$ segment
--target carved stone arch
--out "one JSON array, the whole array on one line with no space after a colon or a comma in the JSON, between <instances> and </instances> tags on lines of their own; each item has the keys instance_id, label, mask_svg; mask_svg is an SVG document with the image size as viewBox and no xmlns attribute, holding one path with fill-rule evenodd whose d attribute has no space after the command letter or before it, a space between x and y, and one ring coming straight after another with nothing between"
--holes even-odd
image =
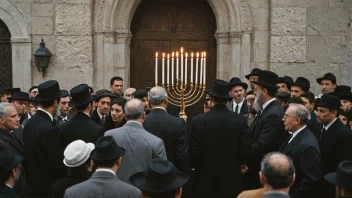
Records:
<instances>
[{"instance_id":1,"label":"carved stone arch","mask_svg":"<svg viewBox=\"0 0 352 198\"><path fill-rule=\"evenodd\" d=\"M130 41L132 36L130 30L130 26L135 12L142 0L99 0L96 2L95 25L94 24L96 35L95 42L97 58L96 62L95 77L96 87L104 87L112 76L117 75L123 76L126 86L129 86L130 48ZM213 10L217 24L216 36L218 45L217 54L217 78L227 80L234 76L238 76L242 78L250 66L250 32L252 28L250 7L247 0L207 0Z\"/></svg>"},{"instance_id":2,"label":"carved stone arch","mask_svg":"<svg viewBox=\"0 0 352 198\"><path fill-rule=\"evenodd\" d=\"M0 19L6 24L10 31L11 35L12 61L13 87L19 87L23 90L28 90L32 84L31 73L31 38L29 33L29 29L26 22L22 12L11 0L0 0Z\"/></svg>"}]
</instances>

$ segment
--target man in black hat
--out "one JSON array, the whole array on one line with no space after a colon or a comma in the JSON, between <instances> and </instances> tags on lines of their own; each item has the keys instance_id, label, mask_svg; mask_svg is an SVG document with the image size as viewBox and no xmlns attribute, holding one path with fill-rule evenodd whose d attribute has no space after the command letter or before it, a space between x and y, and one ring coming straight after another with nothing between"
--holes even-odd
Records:
<instances>
[{"instance_id":1,"label":"man in black hat","mask_svg":"<svg viewBox=\"0 0 352 198\"><path fill-rule=\"evenodd\" d=\"M323 128L321 129L319 141L320 145L321 155L321 161L323 174L334 172L339 162L346 160L352 160L352 152L350 152L352 149L352 134L348 127L344 125L338 118L341 104L339 99L335 96L327 94L324 94L321 98L320 102L317 105L317 116L318 122L322 124ZM326 183L322 191L326 197L332 197L334 194L334 189Z\"/></svg>"},{"instance_id":2,"label":"man in black hat","mask_svg":"<svg viewBox=\"0 0 352 198\"><path fill-rule=\"evenodd\" d=\"M12 97L10 96L15 92L19 92L21 91L20 88L4 88L0 90L0 102L8 102L8 97Z\"/></svg>"},{"instance_id":3,"label":"man in black hat","mask_svg":"<svg viewBox=\"0 0 352 198\"><path fill-rule=\"evenodd\" d=\"M245 78L250 82L250 86L252 90L253 90L255 86L256 85L252 82L257 81L259 74L261 70L262 69L256 68L254 68L251 72L250 74L245 75Z\"/></svg>"},{"instance_id":4,"label":"man in black hat","mask_svg":"<svg viewBox=\"0 0 352 198\"><path fill-rule=\"evenodd\" d=\"M104 90L99 90L96 92L95 101L97 107L91 114L91 119L98 124L104 127L105 125L106 120L108 119L108 115L110 112L110 104L113 97L114 99L117 95L114 94L107 90L103 89Z\"/></svg>"},{"instance_id":5,"label":"man in black hat","mask_svg":"<svg viewBox=\"0 0 352 198\"><path fill-rule=\"evenodd\" d=\"M285 76L283 77L279 77L277 82L277 86L283 91L286 93L289 93L290 91L291 86L294 82L292 78L289 76Z\"/></svg>"},{"instance_id":6,"label":"man in black hat","mask_svg":"<svg viewBox=\"0 0 352 198\"><path fill-rule=\"evenodd\" d=\"M235 77L231 79L229 83L230 89L229 93L232 98L232 99L227 105L228 109L239 114L243 115L248 114L248 109L247 102L245 98L245 94L248 87L249 86L245 83L241 82L241 81L239 78Z\"/></svg>"},{"instance_id":7,"label":"man in black hat","mask_svg":"<svg viewBox=\"0 0 352 198\"><path fill-rule=\"evenodd\" d=\"M8 98L9 102L13 104L15 107L17 111L19 116L20 116L20 124L22 124L24 120L30 117L26 111L29 103L31 100L29 97L28 93L24 92L14 92L11 97Z\"/></svg>"},{"instance_id":8,"label":"man in black hat","mask_svg":"<svg viewBox=\"0 0 352 198\"><path fill-rule=\"evenodd\" d=\"M0 183L1 181L0 188L0 197L13 198L20 198L20 197L13 189L13 187L17 184L20 177L20 162L21 164L23 158L15 155L10 152L4 150L0 150Z\"/></svg>"},{"instance_id":9,"label":"man in black hat","mask_svg":"<svg viewBox=\"0 0 352 198\"><path fill-rule=\"evenodd\" d=\"M332 94L336 96L340 99L342 105L342 109L345 111L348 111L352 109L352 97L351 86L341 85L336 88L334 93Z\"/></svg>"},{"instance_id":10,"label":"man in black hat","mask_svg":"<svg viewBox=\"0 0 352 198\"><path fill-rule=\"evenodd\" d=\"M39 94L38 87L39 86L32 86L29 90L28 92L29 96L29 97L33 97L34 98Z\"/></svg>"},{"instance_id":11,"label":"man in black hat","mask_svg":"<svg viewBox=\"0 0 352 198\"><path fill-rule=\"evenodd\" d=\"M298 77L295 82L291 85L291 97L299 97L302 93L307 92L308 92L310 88L310 84L309 80L303 77Z\"/></svg>"},{"instance_id":12,"label":"man in black hat","mask_svg":"<svg viewBox=\"0 0 352 198\"><path fill-rule=\"evenodd\" d=\"M284 110L276 100L276 95L278 87L276 86L278 76L274 73L270 71L263 70L259 75L259 80L252 82L256 84L255 89L255 95L256 97L254 106L258 114L250 127L247 139L247 144L248 148L245 148L244 152L247 158L248 172L244 175L245 185L245 189L256 189L261 186L259 181L258 174L260 169L259 165L264 155L270 152L278 150L288 134L285 131L283 123L281 120L284 115Z\"/></svg>"},{"instance_id":13,"label":"man in black hat","mask_svg":"<svg viewBox=\"0 0 352 198\"><path fill-rule=\"evenodd\" d=\"M25 169L27 173L28 190L28 197L50 197L51 195L50 189L53 183L63 177L66 173L66 169L62 162L64 149L60 139L60 131L56 126L53 118L55 117L58 110L60 98L66 95L65 91L61 91L58 82L54 80L52 80L42 83L38 87L39 93L36 97L40 107L37 112L26 124L23 130L25 164Z\"/></svg>"},{"instance_id":14,"label":"man in black hat","mask_svg":"<svg viewBox=\"0 0 352 198\"><path fill-rule=\"evenodd\" d=\"M339 165L336 172L331 173L327 174L324 176L325 180L326 180L335 186L336 192L336 198L352 198L352 161L342 161Z\"/></svg>"},{"instance_id":15,"label":"man in black hat","mask_svg":"<svg viewBox=\"0 0 352 198\"><path fill-rule=\"evenodd\" d=\"M72 142L76 140L82 140L86 142L90 142L95 143L98 139L104 135L104 127L94 122L90 117L90 113L92 109L92 102L94 99L89 91L89 88L87 84L81 84L76 86L70 90L71 95L71 99L68 105L77 109L77 114L71 119L67 122L59 126L61 139L63 147L65 148Z\"/></svg>"},{"instance_id":16,"label":"man in black hat","mask_svg":"<svg viewBox=\"0 0 352 198\"><path fill-rule=\"evenodd\" d=\"M242 191L242 183L240 167L240 152L242 143L241 140L247 126L245 118L241 115L229 110L226 106L229 96L229 83L221 80L215 80L211 88L207 92L213 105L208 112L195 116L191 122L191 165L195 170L195 198L220 197L224 198L235 197Z\"/></svg>"},{"instance_id":17,"label":"man in black hat","mask_svg":"<svg viewBox=\"0 0 352 198\"><path fill-rule=\"evenodd\" d=\"M68 91L64 90L66 94L66 96L61 98L60 97L59 110L60 111L58 115L54 118L55 120L56 125L59 126L64 123L71 119L71 115L69 113L70 108L69 105L70 99L70 95Z\"/></svg>"},{"instance_id":18,"label":"man in black hat","mask_svg":"<svg viewBox=\"0 0 352 198\"><path fill-rule=\"evenodd\" d=\"M184 173L183 173L176 169L174 165L169 161L161 158L153 159L147 163L147 168L144 172L140 172L135 174L130 177L131 184L135 186L141 190L143 198L165 197L172 198L181 198L182 194L182 187L186 184L188 180L188 176Z\"/></svg>"},{"instance_id":19,"label":"man in black hat","mask_svg":"<svg viewBox=\"0 0 352 198\"><path fill-rule=\"evenodd\" d=\"M118 197L140 198L141 194L140 190L133 186L123 182L116 177L116 173L119 168L121 163L122 157L125 153L125 149L119 147L111 136L107 136L99 138L97 142L94 150L92 151L90 156L94 163L97 168L93 174L91 178L79 184L73 186L67 189L65 193L65 198L75 198L98 197L103 197L107 198Z\"/></svg>"},{"instance_id":20,"label":"man in black hat","mask_svg":"<svg viewBox=\"0 0 352 198\"><path fill-rule=\"evenodd\" d=\"M315 79L319 85L320 83L322 95L323 94L333 93L337 86L336 81L336 76L334 74L330 73L326 73L323 77Z\"/></svg>"}]
</instances>

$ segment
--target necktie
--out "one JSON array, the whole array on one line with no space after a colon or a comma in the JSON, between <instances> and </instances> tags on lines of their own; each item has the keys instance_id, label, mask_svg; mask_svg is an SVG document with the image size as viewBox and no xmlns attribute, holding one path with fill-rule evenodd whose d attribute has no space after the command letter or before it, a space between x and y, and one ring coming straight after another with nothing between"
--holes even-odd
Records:
<instances>
[{"instance_id":1,"label":"necktie","mask_svg":"<svg viewBox=\"0 0 352 198\"><path fill-rule=\"evenodd\" d=\"M237 103L235 110L236 113L239 113L238 110L239 109L239 105Z\"/></svg>"},{"instance_id":2,"label":"necktie","mask_svg":"<svg viewBox=\"0 0 352 198\"><path fill-rule=\"evenodd\" d=\"M105 116L106 115L102 116L101 121L102 124L106 123L105 122Z\"/></svg>"},{"instance_id":3,"label":"necktie","mask_svg":"<svg viewBox=\"0 0 352 198\"><path fill-rule=\"evenodd\" d=\"M321 140L323 135L326 131L326 129L324 127L321 129L320 138Z\"/></svg>"}]
</instances>

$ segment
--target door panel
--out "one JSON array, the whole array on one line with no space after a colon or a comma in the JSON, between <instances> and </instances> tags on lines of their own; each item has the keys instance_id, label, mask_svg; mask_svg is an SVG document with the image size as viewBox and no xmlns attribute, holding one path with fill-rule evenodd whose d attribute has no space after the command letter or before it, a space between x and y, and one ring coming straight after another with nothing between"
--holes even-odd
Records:
<instances>
[{"instance_id":1,"label":"door panel","mask_svg":"<svg viewBox=\"0 0 352 198\"><path fill-rule=\"evenodd\" d=\"M0 19L0 88L11 87L12 87L12 61L11 44L10 40L11 36L10 32L7 27L5 23Z\"/></svg>"}]
</instances>

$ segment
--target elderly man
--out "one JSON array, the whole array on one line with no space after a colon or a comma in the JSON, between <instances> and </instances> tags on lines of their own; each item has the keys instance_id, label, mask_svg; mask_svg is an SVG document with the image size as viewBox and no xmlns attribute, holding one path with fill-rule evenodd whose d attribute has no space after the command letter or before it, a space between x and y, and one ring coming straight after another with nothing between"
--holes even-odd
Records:
<instances>
[{"instance_id":1,"label":"elderly man","mask_svg":"<svg viewBox=\"0 0 352 198\"><path fill-rule=\"evenodd\" d=\"M13 131L19 127L19 117L17 112L16 109L13 104L7 103L0 103L0 147L13 154L19 156L23 157L24 154L23 149L23 143L20 139ZM19 195L24 196L26 195L26 187L25 176L23 167L20 168L22 174L17 185L15 185L14 189Z\"/></svg>"},{"instance_id":2,"label":"elderly man","mask_svg":"<svg viewBox=\"0 0 352 198\"><path fill-rule=\"evenodd\" d=\"M0 150L0 183L1 181L0 188L0 197L7 198L20 198L20 197L13 189L13 187L17 184L21 174L20 171L20 162L21 164L23 158L7 151L2 150L1 152Z\"/></svg>"},{"instance_id":3,"label":"elderly man","mask_svg":"<svg viewBox=\"0 0 352 198\"><path fill-rule=\"evenodd\" d=\"M130 101L128 100L132 99L132 94L137 90L134 88L127 88L124 93L124 96L127 101Z\"/></svg>"},{"instance_id":4,"label":"elderly man","mask_svg":"<svg viewBox=\"0 0 352 198\"><path fill-rule=\"evenodd\" d=\"M188 147L186 139L186 128L184 120L174 116L168 114L166 110L168 103L168 97L165 89L161 87L153 87L150 91L148 95L148 99L152 107L151 111L146 117L143 123L145 130L162 139L164 143L166 152L168 159L180 170L186 172L188 167L187 161L188 153Z\"/></svg>"},{"instance_id":5,"label":"elderly man","mask_svg":"<svg viewBox=\"0 0 352 198\"><path fill-rule=\"evenodd\" d=\"M310 84L309 80L303 77L298 77L295 82L291 85L291 97L298 97L303 93L308 92L310 88Z\"/></svg>"},{"instance_id":6,"label":"elderly man","mask_svg":"<svg viewBox=\"0 0 352 198\"><path fill-rule=\"evenodd\" d=\"M240 152L242 143L241 140L247 126L244 116L229 110L226 106L229 96L229 83L221 80L215 80L212 85L211 89L207 91L213 105L208 112L195 116L191 122L191 165L195 170L195 198L222 197L222 198L235 197L242 191L242 182L240 169L241 159Z\"/></svg>"},{"instance_id":7,"label":"elderly man","mask_svg":"<svg viewBox=\"0 0 352 198\"><path fill-rule=\"evenodd\" d=\"M323 77L319 78L316 79L317 83L321 86L321 90L322 94L326 94L334 92L337 86L336 81L336 76L334 74L330 73L326 73Z\"/></svg>"},{"instance_id":8,"label":"elderly man","mask_svg":"<svg viewBox=\"0 0 352 198\"><path fill-rule=\"evenodd\" d=\"M95 102L97 106L97 107L91 114L91 119L98 124L104 127L105 127L105 123L108 118L108 115L110 111L110 105L112 98L116 97L116 95L107 90L103 89L96 92Z\"/></svg>"},{"instance_id":9,"label":"elderly man","mask_svg":"<svg viewBox=\"0 0 352 198\"><path fill-rule=\"evenodd\" d=\"M13 104L15 107L19 116L20 116L20 124L22 124L24 120L30 117L26 111L29 103L31 100L29 97L28 93L24 92L14 92L11 97L8 98L9 102Z\"/></svg>"},{"instance_id":10,"label":"elderly man","mask_svg":"<svg viewBox=\"0 0 352 198\"><path fill-rule=\"evenodd\" d=\"M314 188L322 176L320 168L320 153L319 144L316 138L306 125L308 119L309 113L307 109L304 105L291 103L287 110L282 120L283 120L285 126L285 130L291 132L292 136L287 139L280 148L280 152L281 152L291 158L296 168L296 179L293 185L290 190L290 198L307 198L314 197L316 193Z\"/></svg>"},{"instance_id":11,"label":"elderly man","mask_svg":"<svg viewBox=\"0 0 352 198\"><path fill-rule=\"evenodd\" d=\"M276 81L277 75L270 71L263 70L259 75L259 80L252 82L256 84L254 92L256 97L254 104L254 107L258 113L249 130L247 141L247 148L244 149L244 153L248 160L248 172L244 175L245 187L247 189L256 189L261 186L258 178L259 166L260 162L264 155L270 152L278 150L288 135L285 131L283 123L281 120L284 115L284 110L276 100L275 98L277 91Z\"/></svg>"},{"instance_id":12,"label":"elderly man","mask_svg":"<svg viewBox=\"0 0 352 198\"><path fill-rule=\"evenodd\" d=\"M67 94L63 91L61 91L57 81L51 80L38 85L39 93L36 98L40 106L37 112L26 124L23 130L25 165L25 167L28 185L28 197L50 197L51 193L50 189L53 183L60 179L65 175L66 171L64 164L62 162L64 149L60 140L60 132L53 121L54 116L55 117L58 110L60 98L64 97Z\"/></svg>"},{"instance_id":13,"label":"elderly man","mask_svg":"<svg viewBox=\"0 0 352 198\"><path fill-rule=\"evenodd\" d=\"M230 88L229 93L231 97L232 95L232 99L227 105L228 109L239 114L243 115L248 114L248 110L247 103L245 97L245 93L248 87L249 86L245 83L241 82L241 81L239 78L235 77L231 79L229 83Z\"/></svg>"},{"instance_id":14,"label":"elderly man","mask_svg":"<svg viewBox=\"0 0 352 198\"><path fill-rule=\"evenodd\" d=\"M119 95L117 96L123 97L123 78L119 77L120 76L116 76L112 78L111 77L110 84L110 91L114 94Z\"/></svg>"},{"instance_id":15,"label":"elderly man","mask_svg":"<svg viewBox=\"0 0 352 198\"><path fill-rule=\"evenodd\" d=\"M159 138L148 132L144 129L142 124L145 118L144 107L142 101L136 99L132 99L126 103L125 108L125 115L127 122L124 126L116 129L110 130L105 133L105 136L113 136L118 145L122 146L126 151L125 155L118 172L117 173L117 177L121 180L127 183L130 183L129 178L131 175L137 172L143 172L146 168L146 162L154 158L162 158L167 159L164 145L163 140Z\"/></svg>"},{"instance_id":16,"label":"elderly man","mask_svg":"<svg viewBox=\"0 0 352 198\"><path fill-rule=\"evenodd\" d=\"M68 91L64 90L67 96L62 98L60 98L59 108L60 112L60 114L55 118L55 122L57 126L59 126L64 123L68 121L71 117L69 113L70 108L68 104L70 100L70 97Z\"/></svg>"}]
</instances>

